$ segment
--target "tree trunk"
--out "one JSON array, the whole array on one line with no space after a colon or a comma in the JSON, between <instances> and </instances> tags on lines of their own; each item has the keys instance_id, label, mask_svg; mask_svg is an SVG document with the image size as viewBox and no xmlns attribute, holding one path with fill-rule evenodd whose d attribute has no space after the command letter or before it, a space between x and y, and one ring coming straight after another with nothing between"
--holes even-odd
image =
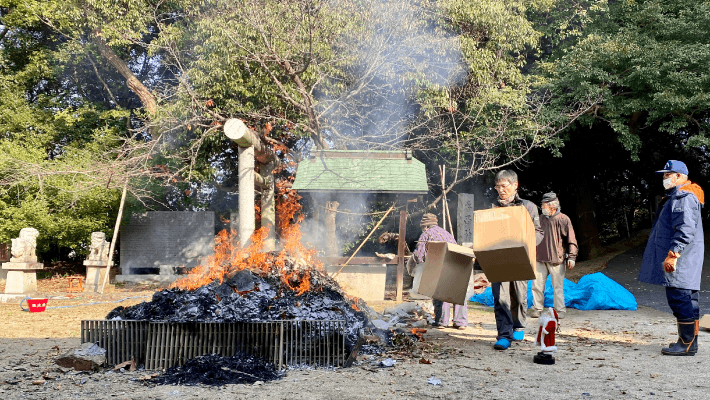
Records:
<instances>
[{"instance_id":1,"label":"tree trunk","mask_svg":"<svg viewBox=\"0 0 710 400\"><path fill-rule=\"evenodd\" d=\"M146 86L140 82L130 69L125 61L118 57L114 50L108 46L104 39L99 36L94 36L93 41L96 45L100 53L126 80L127 85L140 99L144 107L150 115L154 115L157 110L157 103L155 98Z\"/></svg>"},{"instance_id":2,"label":"tree trunk","mask_svg":"<svg viewBox=\"0 0 710 400\"><path fill-rule=\"evenodd\" d=\"M602 246L597 225L596 212L593 191L586 177L580 177L572 180L576 197L576 217L579 230L576 234L578 239L579 253L579 258L583 260L595 257L599 252Z\"/></svg>"}]
</instances>

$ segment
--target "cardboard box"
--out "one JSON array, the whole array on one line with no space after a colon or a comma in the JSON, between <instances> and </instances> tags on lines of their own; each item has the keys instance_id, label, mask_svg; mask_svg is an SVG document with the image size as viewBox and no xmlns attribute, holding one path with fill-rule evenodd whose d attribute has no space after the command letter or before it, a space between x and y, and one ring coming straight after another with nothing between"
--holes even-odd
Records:
<instances>
[{"instance_id":1,"label":"cardboard box","mask_svg":"<svg viewBox=\"0 0 710 400\"><path fill-rule=\"evenodd\" d=\"M470 248L444 242L428 242L426 258L418 291L419 293L442 301L461 305L465 304L470 279L472 275L474 254Z\"/></svg>"},{"instance_id":2,"label":"cardboard box","mask_svg":"<svg viewBox=\"0 0 710 400\"><path fill-rule=\"evenodd\" d=\"M473 250L479 264L490 282L497 282L520 281L535 279L536 251L536 244L534 224L526 208L522 206L511 206L474 211L474 221Z\"/></svg>"},{"instance_id":3,"label":"cardboard box","mask_svg":"<svg viewBox=\"0 0 710 400\"><path fill-rule=\"evenodd\" d=\"M699 328L701 328L706 330L710 330L710 315L703 315L699 321Z\"/></svg>"}]
</instances>

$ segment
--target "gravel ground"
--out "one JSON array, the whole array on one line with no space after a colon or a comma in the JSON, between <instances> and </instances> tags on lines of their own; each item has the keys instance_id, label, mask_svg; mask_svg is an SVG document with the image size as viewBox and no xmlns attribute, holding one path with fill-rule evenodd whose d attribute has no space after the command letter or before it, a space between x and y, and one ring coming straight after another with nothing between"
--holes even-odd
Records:
<instances>
[{"instance_id":1,"label":"gravel ground","mask_svg":"<svg viewBox=\"0 0 710 400\"><path fill-rule=\"evenodd\" d=\"M530 398L571 399L704 398L710 388L710 373L704 366L710 357L706 347L710 340L710 332L700 332L700 352L694 357L661 357L660 348L676 338L672 315L644 306L637 311L587 311L569 310L566 318L562 320L555 366L536 365L531 361L537 350L533 342L536 321L530 321L526 339L505 351L494 351L495 325L491 308L473 305L470 309L470 326L465 330L429 330L414 351L384 355L371 360L365 355L355 367L334 370L290 370L282 380L251 385L226 385L221 387L154 385L147 379L154 371L80 373L60 368L53 362L57 356L79 345L79 338L0 339L0 399L173 399L191 398L210 399L259 398L280 399L461 398ZM397 362L392 368L377 367L372 363L387 357L393 357ZM431 377L441 381L440 386L427 383Z\"/></svg>"},{"instance_id":2,"label":"gravel ground","mask_svg":"<svg viewBox=\"0 0 710 400\"><path fill-rule=\"evenodd\" d=\"M48 290L49 306L77 306L65 308L49 308L43 313L20 312L17 304L0 304L0 399L247 399L361 399L382 398L505 399L526 398L571 399L705 398L710 388L710 373L704 365L710 361L710 332L701 331L699 337L700 352L694 357L669 357L660 355L660 348L677 339L675 321L666 306L659 306L665 299L661 292L647 290L640 294L632 278L639 264L637 248L643 237L612 253L594 260L582 262L568 275L574 281L585 274L609 268L609 273L638 296L640 306L637 311L580 311L569 308L557 338L556 365L536 365L531 361L538 350L534 344L538 321L529 319L525 341L514 343L508 351L497 351L492 348L496 333L492 309L475 304L469 306L469 327L465 330L429 330L415 348L374 357L362 356L354 367L335 370L288 370L282 380L246 385L226 385L221 387L156 385L149 378L160 371L113 372L112 368L93 373L78 372L58 367L55 361L58 356L79 346L79 322L83 319L102 319L113 307L147 301L155 288L112 288L106 295L78 294L71 298L59 290ZM392 368L377 367L379 361L389 357L397 361ZM394 304L390 302L369 305L379 311ZM61 280L52 284L61 287Z\"/></svg>"}]
</instances>

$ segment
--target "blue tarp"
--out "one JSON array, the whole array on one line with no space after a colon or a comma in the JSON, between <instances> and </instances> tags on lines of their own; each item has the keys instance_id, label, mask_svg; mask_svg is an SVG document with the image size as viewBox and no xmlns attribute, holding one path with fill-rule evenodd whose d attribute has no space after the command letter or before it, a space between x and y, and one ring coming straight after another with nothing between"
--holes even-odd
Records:
<instances>
[{"instance_id":1,"label":"blue tarp","mask_svg":"<svg viewBox=\"0 0 710 400\"><path fill-rule=\"evenodd\" d=\"M599 271L598 273L583 276L577 284L565 278L564 287L565 303L566 307L582 310L637 310L637 303L634 296L622 286ZM493 303L492 291L489 286L484 292L471 297L470 301L477 302L492 307ZM553 291L549 275L546 283L544 307L553 307ZM532 281L528 281L528 291L527 298L528 308L532 306L533 299L532 294Z\"/></svg>"}]
</instances>

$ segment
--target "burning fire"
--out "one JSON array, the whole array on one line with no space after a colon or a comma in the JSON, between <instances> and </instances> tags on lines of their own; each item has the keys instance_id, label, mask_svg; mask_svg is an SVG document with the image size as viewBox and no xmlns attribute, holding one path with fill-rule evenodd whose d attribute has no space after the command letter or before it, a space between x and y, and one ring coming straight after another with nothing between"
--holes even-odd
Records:
<instances>
[{"instance_id":1,"label":"burning fire","mask_svg":"<svg viewBox=\"0 0 710 400\"><path fill-rule=\"evenodd\" d=\"M282 250L278 252L262 252L262 244L268 233L268 226L256 230L250 237L249 245L244 248L240 247L236 238L236 231L222 230L215 238L215 247L214 254L204 259L202 263L191 270L188 276L175 282L171 287L189 290L194 290L213 281L223 282L227 278L242 270L247 269L259 274L277 274L285 285L300 295L312 289L309 270L313 268L322 269L324 264L316 258L316 250L302 245L300 225L304 217L300 212L302 206L298 203L301 198L290 186L291 178L276 181L276 206L277 232L280 238Z\"/></svg>"}]
</instances>

